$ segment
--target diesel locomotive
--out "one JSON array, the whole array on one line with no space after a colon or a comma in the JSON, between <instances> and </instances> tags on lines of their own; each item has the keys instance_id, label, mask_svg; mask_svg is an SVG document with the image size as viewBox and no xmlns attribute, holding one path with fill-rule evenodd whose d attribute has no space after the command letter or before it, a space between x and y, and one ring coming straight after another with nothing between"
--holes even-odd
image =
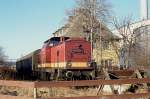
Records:
<instances>
[{"instance_id":1,"label":"diesel locomotive","mask_svg":"<svg viewBox=\"0 0 150 99\"><path fill-rule=\"evenodd\" d=\"M91 63L91 47L90 42L89 42L84 39L80 38L60 37L53 37L45 41L42 48L35 51L17 60L16 65L16 70L18 74L22 78L26 79L30 79L51 80L80 80L95 79L95 72L96 66Z\"/></svg>"}]
</instances>

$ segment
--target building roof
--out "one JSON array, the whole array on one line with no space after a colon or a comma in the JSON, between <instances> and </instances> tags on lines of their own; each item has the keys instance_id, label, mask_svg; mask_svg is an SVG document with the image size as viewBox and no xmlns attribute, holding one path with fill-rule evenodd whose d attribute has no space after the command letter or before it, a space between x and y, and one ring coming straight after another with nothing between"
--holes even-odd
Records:
<instances>
[{"instance_id":1,"label":"building roof","mask_svg":"<svg viewBox=\"0 0 150 99\"><path fill-rule=\"evenodd\" d=\"M135 22L136 23L131 23L130 28L132 33L135 29L136 29L143 26L150 25L150 19L146 19L148 20L143 20ZM120 37L120 38L123 37L119 34L118 30L114 29L116 30L111 31L114 32L112 33ZM121 26L120 28L122 28Z\"/></svg>"},{"instance_id":2,"label":"building roof","mask_svg":"<svg viewBox=\"0 0 150 99\"><path fill-rule=\"evenodd\" d=\"M79 21L76 19L72 17L74 16L70 17L68 17L72 19L68 19L71 21L67 21L69 22L54 32L53 35L54 37L61 36L66 36L70 37L73 33L75 31L71 30L72 27L74 27L74 25L73 21ZM104 23L101 23L102 36L106 39L107 37L107 41L109 39L120 39L117 35L112 32L111 31ZM78 32L76 32L73 34L77 34L72 36L77 36L75 35L82 37L81 36L83 35L80 35L80 33L83 34L82 28L84 27L80 26L77 31Z\"/></svg>"}]
</instances>

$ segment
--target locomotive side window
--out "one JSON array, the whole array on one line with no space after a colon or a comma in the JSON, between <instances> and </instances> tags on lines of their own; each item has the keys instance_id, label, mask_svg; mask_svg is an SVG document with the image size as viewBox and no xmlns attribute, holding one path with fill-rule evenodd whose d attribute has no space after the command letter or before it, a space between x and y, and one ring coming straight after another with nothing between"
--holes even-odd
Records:
<instances>
[{"instance_id":1,"label":"locomotive side window","mask_svg":"<svg viewBox=\"0 0 150 99\"><path fill-rule=\"evenodd\" d=\"M61 41L61 37L55 37L51 38L45 41L43 47L43 48L46 47L52 47L60 43ZM68 40L70 38L68 37L64 37L64 41Z\"/></svg>"},{"instance_id":2,"label":"locomotive side window","mask_svg":"<svg viewBox=\"0 0 150 99\"><path fill-rule=\"evenodd\" d=\"M59 56L59 51L57 51L57 56Z\"/></svg>"}]
</instances>

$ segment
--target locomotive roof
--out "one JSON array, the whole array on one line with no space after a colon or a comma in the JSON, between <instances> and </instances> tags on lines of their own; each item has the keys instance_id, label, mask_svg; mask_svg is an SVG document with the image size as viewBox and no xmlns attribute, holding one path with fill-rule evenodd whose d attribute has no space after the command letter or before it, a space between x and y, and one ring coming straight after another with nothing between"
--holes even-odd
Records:
<instances>
[{"instance_id":1,"label":"locomotive roof","mask_svg":"<svg viewBox=\"0 0 150 99\"><path fill-rule=\"evenodd\" d=\"M41 50L39 49L37 50L36 50L22 57L17 60L18 61L19 61L30 58L35 54L39 52Z\"/></svg>"}]
</instances>

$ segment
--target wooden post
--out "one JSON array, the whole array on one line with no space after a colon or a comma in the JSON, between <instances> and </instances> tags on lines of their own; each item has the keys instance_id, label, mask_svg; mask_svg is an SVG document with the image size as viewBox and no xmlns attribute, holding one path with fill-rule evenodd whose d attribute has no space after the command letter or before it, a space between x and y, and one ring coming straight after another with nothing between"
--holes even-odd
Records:
<instances>
[{"instance_id":1,"label":"wooden post","mask_svg":"<svg viewBox=\"0 0 150 99\"><path fill-rule=\"evenodd\" d=\"M104 85L99 85L98 92L97 93L97 97L101 91L102 93L102 91L104 87Z\"/></svg>"},{"instance_id":2,"label":"wooden post","mask_svg":"<svg viewBox=\"0 0 150 99\"><path fill-rule=\"evenodd\" d=\"M103 69L104 74L106 78L104 79L109 80L110 80L110 77L107 69ZM114 94L118 94L118 91L114 89L114 86L112 85L110 85L110 87L112 91Z\"/></svg>"},{"instance_id":3,"label":"wooden post","mask_svg":"<svg viewBox=\"0 0 150 99\"><path fill-rule=\"evenodd\" d=\"M38 98L37 97L37 88L35 88L33 89L33 93L34 99Z\"/></svg>"},{"instance_id":4,"label":"wooden post","mask_svg":"<svg viewBox=\"0 0 150 99\"><path fill-rule=\"evenodd\" d=\"M140 72L138 71L140 70L136 70L135 72L138 78L141 78L139 79L143 78ZM147 84L143 83L144 88L148 88Z\"/></svg>"},{"instance_id":5,"label":"wooden post","mask_svg":"<svg viewBox=\"0 0 150 99\"><path fill-rule=\"evenodd\" d=\"M52 87L50 88L48 88L48 93L49 97L53 97L54 95L53 96L53 91Z\"/></svg>"},{"instance_id":6,"label":"wooden post","mask_svg":"<svg viewBox=\"0 0 150 99\"><path fill-rule=\"evenodd\" d=\"M103 79L110 80L110 76L109 75L108 70L103 68L103 71L105 78ZM114 89L114 86L113 85L109 85L111 89L114 94L118 94L118 91ZM104 86L105 85L100 85L98 89L97 96L99 93L100 92L103 90Z\"/></svg>"}]
</instances>

